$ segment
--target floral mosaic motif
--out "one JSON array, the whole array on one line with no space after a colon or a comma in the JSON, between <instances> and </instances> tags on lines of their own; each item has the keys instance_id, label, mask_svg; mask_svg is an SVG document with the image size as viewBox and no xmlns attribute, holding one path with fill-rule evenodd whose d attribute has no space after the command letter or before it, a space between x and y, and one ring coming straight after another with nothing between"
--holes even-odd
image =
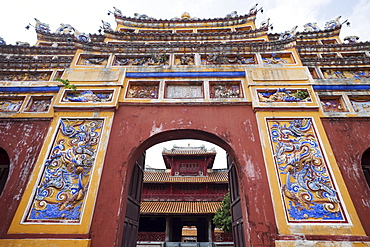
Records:
<instances>
[{"instance_id":1,"label":"floral mosaic motif","mask_svg":"<svg viewBox=\"0 0 370 247\"><path fill-rule=\"evenodd\" d=\"M184 56L180 56L176 58L175 65L194 65L194 60L193 56L183 55Z\"/></svg>"},{"instance_id":2,"label":"floral mosaic motif","mask_svg":"<svg viewBox=\"0 0 370 247\"><path fill-rule=\"evenodd\" d=\"M163 65L168 65L169 60L167 55L159 54L155 54L151 56L141 57L116 57L114 62L113 65L116 66L128 66L132 65L137 66L141 66L148 65L146 66Z\"/></svg>"},{"instance_id":3,"label":"floral mosaic motif","mask_svg":"<svg viewBox=\"0 0 370 247\"><path fill-rule=\"evenodd\" d=\"M257 92L259 99L260 102L311 102L311 99L309 94L307 90L305 89L298 90L292 89L294 90L288 90L284 88L280 89L274 90L269 90L265 91L259 90Z\"/></svg>"},{"instance_id":4,"label":"floral mosaic motif","mask_svg":"<svg viewBox=\"0 0 370 247\"><path fill-rule=\"evenodd\" d=\"M362 78L370 78L370 71L354 71L353 74L353 78L359 79Z\"/></svg>"},{"instance_id":5,"label":"floral mosaic motif","mask_svg":"<svg viewBox=\"0 0 370 247\"><path fill-rule=\"evenodd\" d=\"M269 119L267 120L278 178L288 221L297 223L314 222L346 222L346 218L344 214L337 190L335 189L330 172L325 161L313 124L312 119L304 119L282 120Z\"/></svg>"},{"instance_id":6,"label":"floral mosaic motif","mask_svg":"<svg viewBox=\"0 0 370 247\"><path fill-rule=\"evenodd\" d=\"M23 104L24 98L0 98L0 112L18 112Z\"/></svg>"},{"instance_id":7,"label":"floral mosaic motif","mask_svg":"<svg viewBox=\"0 0 370 247\"><path fill-rule=\"evenodd\" d=\"M92 57L83 57L81 60L80 64L85 65L106 65L108 60L108 57L98 57L100 56L95 57L91 56Z\"/></svg>"},{"instance_id":8,"label":"floral mosaic motif","mask_svg":"<svg viewBox=\"0 0 370 247\"><path fill-rule=\"evenodd\" d=\"M323 71L325 79L339 79L352 78L357 79L366 78L370 78L370 71L364 70L353 71L351 70L325 70Z\"/></svg>"},{"instance_id":9,"label":"floral mosaic motif","mask_svg":"<svg viewBox=\"0 0 370 247\"><path fill-rule=\"evenodd\" d=\"M44 98L32 97L25 111L26 112L48 112L51 104L52 97L46 98Z\"/></svg>"},{"instance_id":10,"label":"floral mosaic motif","mask_svg":"<svg viewBox=\"0 0 370 247\"><path fill-rule=\"evenodd\" d=\"M129 98L154 98L152 99L158 98L158 85L131 85L128 91L127 96Z\"/></svg>"},{"instance_id":11,"label":"floral mosaic motif","mask_svg":"<svg viewBox=\"0 0 370 247\"><path fill-rule=\"evenodd\" d=\"M108 102L112 101L113 93L113 91L105 92L88 90L86 91L67 91L67 92L64 97L63 96L62 102L88 102L92 103L101 102Z\"/></svg>"},{"instance_id":12,"label":"floral mosaic motif","mask_svg":"<svg viewBox=\"0 0 370 247\"><path fill-rule=\"evenodd\" d=\"M3 72L1 73L0 74L0 81L49 81L52 72Z\"/></svg>"},{"instance_id":13,"label":"floral mosaic motif","mask_svg":"<svg viewBox=\"0 0 370 247\"><path fill-rule=\"evenodd\" d=\"M280 57L276 56L277 55L273 53L270 57L265 56L263 57L262 58L263 63L268 64L287 64L288 62L287 60Z\"/></svg>"},{"instance_id":14,"label":"floral mosaic motif","mask_svg":"<svg viewBox=\"0 0 370 247\"><path fill-rule=\"evenodd\" d=\"M358 98L350 98L351 103L353 107L356 112L370 112L370 98L365 99L367 98L362 99Z\"/></svg>"},{"instance_id":15,"label":"floral mosaic motif","mask_svg":"<svg viewBox=\"0 0 370 247\"><path fill-rule=\"evenodd\" d=\"M332 99L334 98L320 98L321 103L323 110L323 111L328 112L342 112L347 110L342 106L341 100L338 98Z\"/></svg>"},{"instance_id":16,"label":"floral mosaic motif","mask_svg":"<svg viewBox=\"0 0 370 247\"><path fill-rule=\"evenodd\" d=\"M206 65L211 65L230 64L237 64L241 65L246 64L255 64L256 62L254 58L249 56L247 57L240 55L226 55L219 53L214 53L204 56L202 56L201 63L201 64Z\"/></svg>"},{"instance_id":17,"label":"floral mosaic motif","mask_svg":"<svg viewBox=\"0 0 370 247\"><path fill-rule=\"evenodd\" d=\"M69 223L76 223L80 222L83 207L88 190L92 171L103 125L103 120L77 120L61 119L59 126L54 142L47 159L44 164L43 172L37 187L25 220L27 222L46 222Z\"/></svg>"},{"instance_id":18,"label":"floral mosaic motif","mask_svg":"<svg viewBox=\"0 0 370 247\"><path fill-rule=\"evenodd\" d=\"M213 98L239 98L242 96L239 84L226 85L222 84L216 85L218 84L214 85L211 85L210 88L210 97Z\"/></svg>"}]
</instances>

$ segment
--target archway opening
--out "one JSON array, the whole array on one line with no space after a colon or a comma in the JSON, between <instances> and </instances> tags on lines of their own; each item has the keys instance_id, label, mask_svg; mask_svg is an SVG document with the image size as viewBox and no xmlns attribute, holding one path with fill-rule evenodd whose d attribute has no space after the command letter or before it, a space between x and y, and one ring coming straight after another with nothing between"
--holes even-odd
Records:
<instances>
[{"instance_id":1,"label":"archway opening","mask_svg":"<svg viewBox=\"0 0 370 247\"><path fill-rule=\"evenodd\" d=\"M363 153L361 163L363 172L365 176L368 185L370 188L370 148L369 148Z\"/></svg>"},{"instance_id":2,"label":"archway opening","mask_svg":"<svg viewBox=\"0 0 370 247\"><path fill-rule=\"evenodd\" d=\"M179 131L168 133L162 142L151 143L152 139L147 141L153 145L147 145L153 149L157 148L156 152L160 154L158 160L163 160L160 166L150 154L150 148L145 149L147 154L140 157L137 161L130 180L130 190L128 198L122 246L136 246L136 242L128 243L128 236L133 236L138 233L145 233L146 239L140 239L140 234L138 240L145 242L151 241L168 242L183 242L182 232L183 226L195 226L197 230L196 241L201 242L212 242L216 239L214 233L215 226L212 221L213 216L230 187L232 200L230 210L233 214L232 221L232 229L237 229L232 233L237 239L237 246L244 246L243 226L239 190L239 182L236 175L236 166L231 157L233 152L228 145L216 137L203 137L209 133L202 133L199 139L199 131L189 130L191 131ZM174 154L180 150L183 151L190 148L194 154L202 149L206 157L202 157L203 164L198 163L199 156L190 155L183 157ZM218 148L220 161L217 161L213 170L214 159L207 156L209 151ZM226 181L213 180L209 178L216 178L220 173L226 174ZM138 190L143 193L135 202L129 202L133 198L131 192L138 196ZM229 237L218 237L217 240L232 241L233 237L230 233ZM172 139L175 146L169 147L171 143L155 145ZM162 170L154 176L153 170ZM211 142L198 145L203 140ZM195 138L183 140L184 136ZM200 181L205 178L208 182L193 182ZM152 176L152 180L147 180L148 176ZM210 201L209 197L218 198ZM204 209L208 206L208 211ZM166 181L162 180L164 176ZM201 210L196 212L193 210Z\"/></svg>"},{"instance_id":3,"label":"archway opening","mask_svg":"<svg viewBox=\"0 0 370 247\"><path fill-rule=\"evenodd\" d=\"M10 161L8 155L4 149L2 148L0 148L0 195L1 195L6 183L9 173L10 165Z\"/></svg>"}]
</instances>

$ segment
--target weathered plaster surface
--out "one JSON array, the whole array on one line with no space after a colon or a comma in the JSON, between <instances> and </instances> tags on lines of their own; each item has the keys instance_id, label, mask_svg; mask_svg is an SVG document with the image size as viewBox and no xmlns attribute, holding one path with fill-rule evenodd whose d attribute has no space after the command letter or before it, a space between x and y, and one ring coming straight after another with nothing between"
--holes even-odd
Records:
<instances>
[{"instance_id":1,"label":"weathered plaster surface","mask_svg":"<svg viewBox=\"0 0 370 247\"><path fill-rule=\"evenodd\" d=\"M2 119L0 122L0 145L8 154L10 161L10 167L9 178L6 184L3 192L0 198L0 208L2 208L0 215L0 237L5 235L12 220L21 198L28 182L28 180L33 169L41 148L50 124L49 120L32 120L28 119L24 120L10 119Z\"/></svg>"}]
</instances>

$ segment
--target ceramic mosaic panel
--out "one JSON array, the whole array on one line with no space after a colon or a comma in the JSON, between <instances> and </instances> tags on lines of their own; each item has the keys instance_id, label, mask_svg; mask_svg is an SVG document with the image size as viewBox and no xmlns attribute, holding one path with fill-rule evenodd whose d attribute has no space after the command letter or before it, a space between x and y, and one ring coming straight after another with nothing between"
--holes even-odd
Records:
<instances>
[{"instance_id":1,"label":"ceramic mosaic panel","mask_svg":"<svg viewBox=\"0 0 370 247\"><path fill-rule=\"evenodd\" d=\"M126 98L143 98L156 99L158 98L159 84L157 83L141 83L143 84L137 83L130 83L129 89L128 89Z\"/></svg>"},{"instance_id":2,"label":"ceramic mosaic panel","mask_svg":"<svg viewBox=\"0 0 370 247\"><path fill-rule=\"evenodd\" d=\"M41 97L33 96L30 100L25 110L25 112L48 112L51 104L52 98L53 97L45 97L39 96Z\"/></svg>"},{"instance_id":3,"label":"ceramic mosaic panel","mask_svg":"<svg viewBox=\"0 0 370 247\"><path fill-rule=\"evenodd\" d=\"M194 55L189 55L183 54L185 55L176 55L175 58L175 65L192 65L196 64L194 62Z\"/></svg>"},{"instance_id":4,"label":"ceramic mosaic panel","mask_svg":"<svg viewBox=\"0 0 370 247\"><path fill-rule=\"evenodd\" d=\"M0 112L18 112L20 109L23 103L24 99L24 97L20 98L19 97L15 98L5 97L4 98L0 98Z\"/></svg>"},{"instance_id":5,"label":"ceramic mosaic panel","mask_svg":"<svg viewBox=\"0 0 370 247\"><path fill-rule=\"evenodd\" d=\"M292 89L280 88L282 89L261 90L257 90L257 94L260 102L312 102L309 93L307 89Z\"/></svg>"},{"instance_id":6,"label":"ceramic mosaic panel","mask_svg":"<svg viewBox=\"0 0 370 247\"><path fill-rule=\"evenodd\" d=\"M342 102L341 97L330 97L320 96L320 100L322 108L324 112L343 112L347 111Z\"/></svg>"},{"instance_id":7,"label":"ceramic mosaic panel","mask_svg":"<svg viewBox=\"0 0 370 247\"><path fill-rule=\"evenodd\" d=\"M254 55L252 54L246 54L242 55L238 54L228 54L228 55L216 53L211 53L213 54L202 55L201 58L201 64L204 65L220 65L225 64L236 65L240 65L257 64L256 59Z\"/></svg>"},{"instance_id":8,"label":"ceramic mosaic panel","mask_svg":"<svg viewBox=\"0 0 370 247\"><path fill-rule=\"evenodd\" d=\"M1 72L0 75L0 81L49 81L49 80L51 76L52 72Z\"/></svg>"},{"instance_id":9,"label":"ceramic mosaic panel","mask_svg":"<svg viewBox=\"0 0 370 247\"><path fill-rule=\"evenodd\" d=\"M109 56L105 56L89 55L81 55L78 61L78 65L96 65L103 66L107 65L108 60Z\"/></svg>"},{"instance_id":10,"label":"ceramic mosaic panel","mask_svg":"<svg viewBox=\"0 0 370 247\"><path fill-rule=\"evenodd\" d=\"M370 78L370 71L367 69L361 70L363 69L353 70L342 70L325 69L321 72L323 72L324 78L329 79L344 79L348 78L355 79L363 79Z\"/></svg>"},{"instance_id":11,"label":"ceramic mosaic panel","mask_svg":"<svg viewBox=\"0 0 370 247\"><path fill-rule=\"evenodd\" d=\"M168 65L169 63L169 55L161 54L155 54L151 56L115 56L115 58L113 62L113 66L142 66L146 65L147 66L164 65Z\"/></svg>"},{"instance_id":12,"label":"ceramic mosaic panel","mask_svg":"<svg viewBox=\"0 0 370 247\"><path fill-rule=\"evenodd\" d=\"M268 128L276 170L284 206L286 216L289 223L327 223L331 222L344 223L348 223L339 194L334 184L332 175L324 156L312 119L308 118L297 118L295 119L267 119Z\"/></svg>"},{"instance_id":13,"label":"ceramic mosaic panel","mask_svg":"<svg viewBox=\"0 0 370 247\"><path fill-rule=\"evenodd\" d=\"M261 55L263 63L266 64L291 64L295 63L294 58L293 60L292 54L288 53L272 53L270 54L263 54Z\"/></svg>"},{"instance_id":14,"label":"ceramic mosaic panel","mask_svg":"<svg viewBox=\"0 0 370 247\"><path fill-rule=\"evenodd\" d=\"M59 125L55 138L44 165L42 174L40 178L35 192L23 222L28 222L43 223L47 222L60 223L80 223L85 201L88 192L91 174L95 163L95 158L101 136L102 128L104 123L104 119L86 119L82 120L68 119L61 119Z\"/></svg>"},{"instance_id":15,"label":"ceramic mosaic panel","mask_svg":"<svg viewBox=\"0 0 370 247\"><path fill-rule=\"evenodd\" d=\"M349 97L350 100L353 107L356 112L370 112L370 97Z\"/></svg>"},{"instance_id":16,"label":"ceramic mosaic panel","mask_svg":"<svg viewBox=\"0 0 370 247\"><path fill-rule=\"evenodd\" d=\"M80 90L73 91L71 90L67 90L62 99L62 102L77 102L92 103L107 102L111 102L112 100L113 94L113 90L104 91L98 90L88 90L84 91Z\"/></svg>"},{"instance_id":17,"label":"ceramic mosaic panel","mask_svg":"<svg viewBox=\"0 0 370 247\"><path fill-rule=\"evenodd\" d=\"M210 97L213 98L238 98L242 97L242 93L239 82L225 83L210 82Z\"/></svg>"}]
</instances>

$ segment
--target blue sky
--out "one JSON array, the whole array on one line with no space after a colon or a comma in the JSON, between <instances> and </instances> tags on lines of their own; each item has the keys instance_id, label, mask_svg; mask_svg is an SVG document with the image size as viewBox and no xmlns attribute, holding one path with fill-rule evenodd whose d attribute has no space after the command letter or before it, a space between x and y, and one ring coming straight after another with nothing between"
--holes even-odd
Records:
<instances>
[{"instance_id":1,"label":"blue sky","mask_svg":"<svg viewBox=\"0 0 370 247\"><path fill-rule=\"evenodd\" d=\"M113 10L113 6L119 8L125 16L132 16L136 13L146 14L158 19L169 19L176 16L180 16L185 11L198 18L207 18L222 17L235 10L240 14L246 14L255 3L264 8L264 14L259 13L256 20L257 27L265 19L270 18L274 28L273 32L280 33L298 25L298 31L303 31L303 25L308 22L317 22L322 29L326 22L341 15L341 21L348 19L351 23L351 27L343 27L341 36L342 40L349 35L358 35L361 41L370 41L370 24L370 0L266 0L254 1L246 0L242 1L238 0L188 0L184 1L172 0L149 0L123 1L110 0L100 1L92 0L88 1L72 0L59 1L41 0L32 1L16 0L3 2L0 11L0 36L9 44L13 44L17 41L25 41L33 45L36 41L36 35L33 29L26 31L24 27L29 23L34 24L35 17L41 21L50 25L51 30L55 31L61 22L70 24L81 32L92 33L97 33L102 20L108 21L115 27L114 16L107 16L108 10Z\"/></svg>"}]
</instances>

